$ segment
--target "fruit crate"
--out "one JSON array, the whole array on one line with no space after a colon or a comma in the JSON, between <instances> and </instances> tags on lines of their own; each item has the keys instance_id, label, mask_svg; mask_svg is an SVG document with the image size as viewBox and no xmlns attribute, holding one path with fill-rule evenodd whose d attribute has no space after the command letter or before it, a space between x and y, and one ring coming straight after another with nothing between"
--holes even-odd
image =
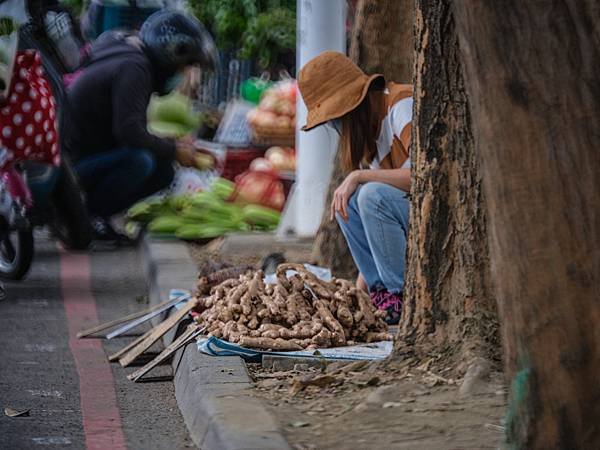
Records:
<instances>
[{"instance_id":1,"label":"fruit crate","mask_svg":"<svg viewBox=\"0 0 600 450\"><path fill-rule=\"evenodd\" d=\"M263 157L266 150L263 148L254 148L228 148L227 151L223 171L221 176L231 181L235 181L236 176L248 170L252 161L257 158Z\"/></svg>"},{"instance_id":2,"label":"fruit crate","mask_svg":"<svg viewBox=\"0 0 600 450\"><path fill-rule=\"evenodd\" d=\"M274 146L295 147L295 128L292 127L288 128L279 128L263 127L254 125L252 126L253 144L263 146Z\"/></svg>"}]
</instances>

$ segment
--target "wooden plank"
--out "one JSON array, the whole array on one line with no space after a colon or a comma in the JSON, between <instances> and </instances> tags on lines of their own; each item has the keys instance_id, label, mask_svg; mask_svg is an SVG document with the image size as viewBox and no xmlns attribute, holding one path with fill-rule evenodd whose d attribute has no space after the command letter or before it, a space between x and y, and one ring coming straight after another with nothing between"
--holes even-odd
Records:
<instances>
[{"instance_id":1,"label":"wooden plank","mask_svg":"<svg viewBox=\"0 0 600 450\"><path fill-rule=\"evenodd\" d=\"M131 314L122 317L108 322L103 323L77 333L77 338L87 337L88 336L126 322L137 319L162 307L172 301L172 298L163 302L153 306Z\"/></svg>"},{"instance_id":2,"label":"wooden plank","mask_svg":"<svg viewBox=\"0 0 600 450\"><path fill-rule=\"evenodd\" d=\"M205 331L198 326L200 325L193 324L195 325L190 325L186 331L174 341L155 358L147 364L141 368L126 377L130 380L136 382L143 376L155 367L164 361L179 349L187 344L202 333Z\"/></svg>"},{"instance_id":3,"label":"wooden plank","mask_svg":"<svg viewBox=\"0 0 600 450\"><path fill-rule=\"evenodd\" d=\"M150 329L145 333L141 336L137 338L117 352L109 356L109 361L112 362L119 360L122 356L151 335L153 329Z\"/></svg>"},{"instance_id":4,"label":"wooden plank","mask_svg":"<svg viewBox=\"0 0 600 450\"><path fill-rule=\"evenodd\" d=\"M149 348L159 339L189 313L198 303L198 299L194 299L187 302L188 303L153 329L151 334L119 359L119 363L124 367L126 367L132 363L136 358Z\"/></svg>"},{"instance_id":5,"label":"wooden plank","mask_svg":"<svg viewBox=\"0 0 600 450\"><path fill-rule=\"evenodd\" d=\"M115 330L111 332L106 335L106 339L110 340L121 335L145 322L150 320L158 315L163 313L167 311L172 307L183 301L187 301L191 296L191 294L184 294L171 299L163 306L138 318L127 323Z\"/></svg>"}]
</instances>

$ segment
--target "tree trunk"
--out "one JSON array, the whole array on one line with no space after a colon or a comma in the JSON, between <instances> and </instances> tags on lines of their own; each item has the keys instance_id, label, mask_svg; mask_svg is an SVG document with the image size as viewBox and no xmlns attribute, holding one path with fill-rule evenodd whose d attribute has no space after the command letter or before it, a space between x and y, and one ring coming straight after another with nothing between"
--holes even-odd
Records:
<instances>
[{"instance_id":1,"label":"tree trunk","mask_svg":"<svg viewBox=\"0 0 600 450\"><path fill-rule=\"evenodd\" d=\"M471 129L471 120L461 67L461 60L452 12L450 8L451 0L417 0L416 21L415 105L413 118L411 208L404 311L401 320L396 352L411 349L422 355L432 351L439 352L447 349L461 361L477 356L496 359L498 343L495 304L491 293L484 199Z\"/></svg>"},{"instance_id":2,"label":"tree trunk","mask_svg":"<svg viewBox=\"0 0 600 450\"><path fill-rule=\"evenodd\" d=\"M350 56L366 73L381 73L390 81L409 83L412 79L413 55L414 51L413 36L414 0L359 0L356 9L356 15L350 42ZM357 271L344 238L336 222L329 220L329 207L334 191L347 175L343 172L339 163L339 155L337 155L334 164L334 169L327 196L326 208L313 246L312 259L321 265L330 267L336 276L350 279L356 277Z\"/></svg>"},{"instance_id":3,"label":"tree trunk","mask_svg":"<svg viewBox=\"0 0 600 450\"><path fill-rule=\"evenodd\" d=\"M393 81L401 83L411 83L413 78L413 62L414 48L413 44L414 14L414 0L360 0L357 5L354 26L351 34L349 56L367 73L382 73L388 81Z\"/></svg>"},{"instance_id":4,"label":"tree trunk","mask_svg":"<svg viewBox=\"0 0 600 450\"><path fill-rule=\"evenodd\" d=\"M333 274L337 277L349 279L355 279L358 272L353 260L344 236L336 221L330 221L330 207L334 191L343 181L346 175L341 167L340 158L340 152L337 151L334 161L334 167L325 205L325 209L320 226L314 241L311 259L319 265L330 268Z\"/></svg>"},{"instance_id":5,"label":"tree trunk","mask_svg":"<svg viewBox=\"0 0 600 450\"><path fill-rule=\"evenodd\" d=\"M503 332L507 375L512 381L507 419L507 447L518 449L600 449L600 141L598 131L600 120L600 28L598 24L600 6L596 0L558 0L539 2L506 0L501 2L455 2L457 24L464 55L465 72L473 115L473 130L481 162L489 221L490 252Z\"/></svg>"}]
</instances>

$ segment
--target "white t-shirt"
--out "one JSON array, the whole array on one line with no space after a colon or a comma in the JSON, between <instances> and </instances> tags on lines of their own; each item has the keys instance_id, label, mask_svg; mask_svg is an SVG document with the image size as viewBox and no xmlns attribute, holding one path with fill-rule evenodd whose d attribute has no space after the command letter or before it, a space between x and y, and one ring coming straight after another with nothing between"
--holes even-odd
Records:
<instances>
[{"instance_id":1,"label":"white t-shirt","mask_svg":"<svg viewBox=\"0 0 600 450\"><path fill-rule=\"evenodd\" d=\"M382 121L379 135L376 142L377 148L377 154L369 167L373 169L379 169L381 161L391 152L392 144L395 138L399 138L403 130L411 123L412 119L413 98L409 97L399 101L392 106ZM402 168L411 168L410 156L403 165Z\"/></svg>"}]
</instances>

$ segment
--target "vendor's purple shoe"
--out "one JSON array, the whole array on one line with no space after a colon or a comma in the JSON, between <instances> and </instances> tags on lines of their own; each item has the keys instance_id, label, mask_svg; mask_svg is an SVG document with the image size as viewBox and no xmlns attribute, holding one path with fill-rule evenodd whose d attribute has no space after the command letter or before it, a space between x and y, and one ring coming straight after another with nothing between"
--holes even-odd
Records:
<instances>
[{"instance_id":1,"label":"vendor's purple shoe","mask_svg":"<svg viewBox=\"0 0 600 450\"><path fill-rule=\"evenodd\" d=\"M391 293L385 290L373 292L370 295L372 303L380 310L385 310L387 314L386 315L385 320L388 325L395 325L399 323L403 302L402 295L401 293L397 294Z\"/></svg>"}]
</instances>

